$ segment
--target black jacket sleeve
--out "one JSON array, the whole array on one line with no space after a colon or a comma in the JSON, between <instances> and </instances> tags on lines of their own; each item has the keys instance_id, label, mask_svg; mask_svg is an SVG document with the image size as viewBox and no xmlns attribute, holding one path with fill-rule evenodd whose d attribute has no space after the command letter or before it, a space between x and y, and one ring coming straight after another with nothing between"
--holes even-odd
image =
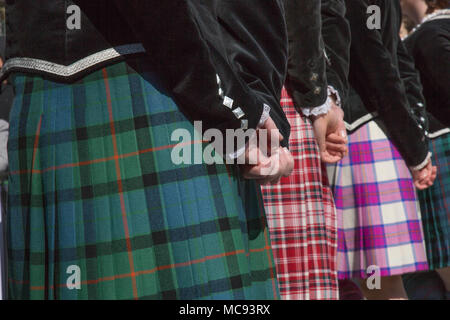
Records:
<instances>
[{"instance_id":1,"label":"black jacket sleeve","mask_svg":"<svg viewBox=\"0 0 450 320\"><path fill-rule=\"evenodd\" d=\"M400 75L404 85L406 92L409 104L417 121L424 130L428 130L428 119L425 104L425 99L423 95L423 90L418 70L416 70L413 58L409 54L403 42L399 38L399 44L397 52Z\"/></svg>"},{"instance_id":2,"label":"black jacket sleeve","mask_svg":"<svg viewBox=\"0 0 450 320\"><path fill-rule=\"evenodd\" d=\"M349 88L348 80L350 56L350 46L351 40L350 27L345 15L346 9L344 0L322 0L322 34L327 54L329 58L329 62L326 67L326 73L328 85L333 87L339 93L342 103L345 103Z\"/></svg>"},{"instance_id":3,"label":"black jacket sleeve","mask_svg":"<svg viewBox=\"0 0 450 320\"><path fill-rule=\"evenodd\" d=\"M417 66L421 71L425 81L431 89L429 89L430 93L436 96L431 98L438 103L437 110L433 110L435 116L439 117L439 121L449 128L450 124L450 38L450 34L449 30L431 24L422 26L426 32L422 32L417 40L418 45L415 46L414 56L416 57Z\"/></svg>"},{"instance_id":4,"label":"black jacket sleeve","mask_svg":"<svg viewBox=\"0 0 450 320\"><path fill-rule=\"evenodd\" d=\"M249 89L245 83L233 70L225 58L213 44L213 39L220 40L215 13L217 9L218 0L211 0L207 2L196 0L113 0L126 20L147 51L149 59L158 77L180 107L191 120L202 120L204 129L215 128L222 131L246 127L246 120L249 128L256 128L263 112L264 104ZM227 104L226 97L233 99L233 105ZM208 24L209 28L203 26Z\"/></svg>"},{"instance_id":5,"label":"black jacket sleeve","mask_svg":"<svg viewBox=\"0 0 450 320\"><path fill-rule=\"evenodd\" d=\"M376 107L380 118L384 124L388 134L409 166L416 166L422 163L428 155L428 143L423 131L417 126L419 125L413 115L409 105L404 84L388 50L382 40L380 31L376 29L371 30L367 28L367 9L371 2L367 0L346 0L347 6L347 16L349 20L352 33L351 62L358 64L359 69L357 82L364 84L366 94Z\"/></svg>"},{"instance_id":6,"label":"black jacket sleeve","mask_svg":"<svg viewBox=\"0 0 450 320\"><path fill-rule=\"evenodd\" d=\"M284 0L285 6L289 45L288 72L286 83L286 87L297 109L314 107L322 105L327 98L326 61L324 53L324 43L321 34L322 30L321 11L321 2L317 0Z\"/></svg>"},{"instance_id":7,"label":"black jacket sleeve","mask_svg":"<svg viewBox=\"0 0 450 320\"><path fill-rule=\"evenodd\" d=\"M422 46L418 46L419 55L428 58L421 61L426 62L424 69L431 79L432 84L437 87L436 91L442 92L449 96L450 72L450 34L444 30L436 29L432 39L428 40L426 45Z\"/></svg>"}]
</instances>

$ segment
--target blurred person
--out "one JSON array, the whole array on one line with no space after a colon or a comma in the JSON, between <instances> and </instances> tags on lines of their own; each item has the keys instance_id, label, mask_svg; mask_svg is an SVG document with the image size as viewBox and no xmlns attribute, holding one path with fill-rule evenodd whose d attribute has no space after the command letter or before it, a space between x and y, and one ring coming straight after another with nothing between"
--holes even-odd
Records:
<instances>
[{"instance_id":1,"label":"blurred person","mask_svg":"<svg viewBox=\"0 0 450 320\"><path fill-rule=\"evenodd\" d=\"M349 25L345 18L345 1L286 0L285 4L289 42L288 74L281 101L282 106L291 125L291 132L289 147L295 160L293 173L276 184L262 187L279 282L281 298L285 299L318 300L339 299L336 261L337 255L336 210L323 162L335 162L341 160L347 150L342 108L347 92L348 86L347 82L349 58L350 34Z\"/></svg>"},{"instance_id":2,"label":"blurred person","mask_svg":"<svg viewBox=\"0 0 450 320\"><path fill-rule=\"evenodd\" d=\"M6 249L6 221L5 223L6 215L7 185L8 160L7 156L8 124L9 114L12 104L13 94L12 87L9 82L5 81L0 85L0 300L6 299L7 280L6 269L6 256L7 258ZM5 39L2 35L0 38L0 68L3 66Z\"/></svg>"},{"instance_id":3,"label":"blurred person","mask_svg":"<svg viewBox=\"0 0 450 320\"><path fill-rule=\"evenodd\" d=\"M8 163L7 150L8 130L9 126L8 125L9 113L12 105L13 95L13 91L10 82L6 81L1 82L0 89L0 181L4 181L7 176ZM2 35L0 38L0 69L3 65L5 49L5 39Z\"/></svg>"},{"instance_id":4,"label":"blurred person","mask_svg":"<svg viewBox=\"0 0 450 320\"><path fill-rule=\"evenodd\" d=\"M445 285L447 299L450 299L450 1L446 0L430 1L401 0L403 11L418 24L405 40L405 44L415 61L416 67L419 71L430 121L430 150L434 152L437 169L437 177L436 182L431 188L418 192L421 207L428 261L431 270L436 270Z\"/></svg>"},{"instance_id":5,"label":"blurred person","mask_svg":"<svg viewBox=\"0 0 450 320\"><path fill-rule=\"evenodd\" d=\"M360 282L362 292L367 299L408 299L400 275L423 270L428 268L424 245L420 211L418 207L415 188L424 189L432 185L437 169L432 166L426 131L427 122L420 82L412 61L402 44L399 35L402 14L398 0L346 0L348 18L351 30L350 68L349 81L351 86L348 103L344 107L344 117L349 135L349 155L336 165L329 167L329 177L333 186L338 216L338 274L340 279L356 279ZM365 280L375 271L381 276L381 287L370 290ZM374 5L381 10L371 14L379 15L380 23L369 28L370 7ZM374 266L377 270L369 269Z\"/></svg>"},{"instance_id":6,"label":"blurred person","mask_svg":"<svg viewBox=\"0 0 450 320\"><path fill-rule=\"evenodd\" d=\"M242 11L251 4L258 17L251 21L237 19L233 24L225 26L220 18L238 12L225 10L225 1L215 0L206 3L194 0L172 1L105 0L101 1L23 0L7 2L7 59L2 69L1 79L9 78L15 87L15 96L10 118L10 134L8 148L10 171L8 211L9 299L277 299L279 295L270 241L258 182L275 182L292 171L290 152L285 147L289 138L289 125L276 98L265 99L258 91L249 87L229 54L244 51L256 58L265 54L259 35L273 45L268 53L276 63L260 65L256 74L273 79L269 92L279 96L285 75L284 68L275 69L274 65L285 65L287 58L287 37L282 3L278 0L268 1L240 2ZM273 145L282 144L263 157L261 150L242 143L223 156L244 156L248 166L200 163L176 165L171 157L174 144L170 135L180 128L195 136L193 123L201 120L204 129L218 129L222 134L228 129L256 130ZM247 24L248 28L257 26L258 33L251 43L241 43L234 36L246 31L235 27ZM81 20L73 21L79 11ZM203 141L189 141L193 146Z\"/></svg>"},{"instance_id":7,"label":"blurred person","mask_svg":"<svg viewBox=\"0 0 450 320\"><path fill-rule=\"evenodd\" d=\"M400 32L400 37L402 40L406 37L407 37L414 27L415 24L414 23L407 15L403 15L402 20L402 22Z\"/></svg>"}]
</instances>

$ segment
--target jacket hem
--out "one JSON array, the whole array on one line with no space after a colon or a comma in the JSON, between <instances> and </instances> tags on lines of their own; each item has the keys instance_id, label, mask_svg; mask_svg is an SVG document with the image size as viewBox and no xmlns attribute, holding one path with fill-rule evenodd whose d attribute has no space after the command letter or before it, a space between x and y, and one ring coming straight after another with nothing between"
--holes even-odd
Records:
<instances>
[{"instance_id":1,"label":"jacket hem","mask_svg":"<svg viewBox=\"0 0 450 320\"><path fill-rule=\"evenodd\" d=\"M450 128L447 128L443 129L436 131L432 133L429 133L428 136L429 139L434 139L439 137L448 133L450 133Z\"/></svg>"},{"instance_id":2,"label":"jacket hem","mask_svg":"<svg viewBox=\"0 0 450 320\"><path fill-rule=\"evenodd\" d=\"M411 171L417 171L421 170L427 166L430 159L431 159L432 155L431 151L430 153L429 151L424 161L418 165L416 166L410 167Z\"/></svg>"},{"instance_id":3,"label":"jacket hem","mask_svg":"<svg viewBox=\"0 0 450 320\"><path fill-rule=\"evenodd\" d=\"M351 132L355 130L366 123L372 120L378 116L378 113L376 112L372 112L374 113L369 113L350 123L345 122L345 126L347 130Z\"/></svg>"},{"instance_id":4,"label":"jacket hem","mask_svg":"<svg viewBox=\"0 0 450 320\"><path fill-rule=\"evenodd\" d=\"M95 65L106 62L110 60L116 59L122 56L140 53L144 53L145 49L141 43L137 43L133 44L129 44L107 49L90 55L67 66L58 64L48 61L39 59L24 57L20 57L8 59L3 66L0 72L0 79L4 78L12 71L17 70L34 72L41 72L59 77L67 78L72 77L95 66Z\"/></svg>"}]
</instances>

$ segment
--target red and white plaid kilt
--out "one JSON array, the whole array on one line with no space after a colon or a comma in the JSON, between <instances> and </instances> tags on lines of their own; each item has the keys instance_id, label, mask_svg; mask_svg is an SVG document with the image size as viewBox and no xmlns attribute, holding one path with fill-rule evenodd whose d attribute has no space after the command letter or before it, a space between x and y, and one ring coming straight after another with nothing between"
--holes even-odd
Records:
<instances>
[{"instance_id":1,"label":"red and white plaid kilt","mask_svg":"<svg viewBox=\"0 0 450 320\"><path fill-rule=\"evenodd\" d=\"M293 103L287 92L283 89L281 104L291 125L290 149L295 161L294 170L290 177L282 179L279 184L271 186L263 186L262 188L273 250L277 269L280 292L283 299L300 300L319 300L338 299L337 262L337 224L335 207L325 168L320 161L320 156L310 121L295 110Z\"/></svg>"}]
</instances>

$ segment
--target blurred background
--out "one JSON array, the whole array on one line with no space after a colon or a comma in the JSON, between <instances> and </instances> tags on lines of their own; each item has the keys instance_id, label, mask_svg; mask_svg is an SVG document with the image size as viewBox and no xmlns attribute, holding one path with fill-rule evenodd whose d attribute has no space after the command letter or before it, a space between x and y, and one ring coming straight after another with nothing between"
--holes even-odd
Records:
<instances>
[{"instance_id":1,"label":"blurred background","mask_svg":"<svg viewBox=\"0 0 450 320\"><path fill-rule=\"evenodd\" d=\"M6 33L4 33L5 27L5 13L4 8L5 4L5 0L0 0L0 36L2 36Z\"/></svg>"}]
</instances>

